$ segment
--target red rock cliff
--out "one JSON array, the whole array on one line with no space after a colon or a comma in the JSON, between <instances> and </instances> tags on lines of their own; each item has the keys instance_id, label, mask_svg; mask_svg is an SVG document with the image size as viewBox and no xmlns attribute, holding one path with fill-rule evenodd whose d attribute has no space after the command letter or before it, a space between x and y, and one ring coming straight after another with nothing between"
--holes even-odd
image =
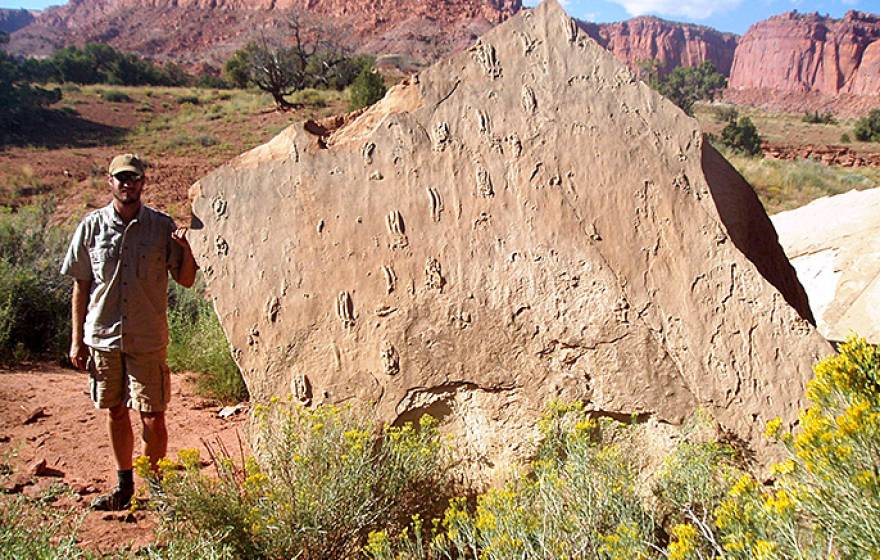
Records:
<instances>
[{"instance_id":1,"label":"red rock cliff","mask_svg":"<svg viewBox=\"0 0 880 560\"><path fill-rule=\"evenodd\" d=\"M813 14L785 13L757 23L740 39L733 62L729 83L730 90L768 90L787 93L800 93L815 92L825 95L851 94L859 96L876 95L880 92L880 16L850 10L843 19L837 20Z\"/></svg>"},{"instance_id":2,"label":"red rock cliff","mask_svg":"<svg viewBox=\"0 0 880 560\"><path fill-rule=\"evenodd\" d=\"M641 16L626 21L599 25L581 22L581 26L596 40L632 69L637 70L640 62L657 59L661 73L666 73L678 66L697 66L706 61L711 61L722 74L729 75L737 43L737 36L730 33L724 33L708 27L690 24L671 22L654 17Z\"/></svg>"},{"instance_id":3,"label":"red rock cliff","mask_svg":"<svg viewBox=\"0 0 880 560\"><path fill-rule=\"evenodd\" d=\"M118 48L155 58L172 60L186 64L205 62L222 62L233 51L255 37L258 32L270 37L285 35L287 14L293 10L317 17L321 24L339 30L340 39L358 51L376 53L400 53L418 63L430 62L454 49L463 47L494 25L521 10L521 0L75 0L71 0L68 4L46 10L30 25L12 35L9 50L22 54L45 55L62 46L92 41L108 43Z\"/></svg>"}]
</instances>

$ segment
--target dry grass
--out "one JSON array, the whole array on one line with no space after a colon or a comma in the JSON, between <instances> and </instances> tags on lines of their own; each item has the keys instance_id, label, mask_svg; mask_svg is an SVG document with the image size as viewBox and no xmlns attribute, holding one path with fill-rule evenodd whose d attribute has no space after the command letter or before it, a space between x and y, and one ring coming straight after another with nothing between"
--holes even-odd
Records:
<instances>
[{"instance_id":1,"label":"dry grass","mask_svg":"<svg viewBox=\"0 0 880 560\"><path fill-rule=\"evenodd\" d=\"M880 186L880 169L866 168L847 168L826 166L814 161L807 160L787 161L744 156L729 152L723 152L728 160L753 187L761 200L768 214L794 209L820 197L844 193L852 189L861 190Z\"/></svg>"},{"instance_id":2,"label":"dry grass","mask_svg":"<svg viewBox=\"0 0 880 560\"><path fill-rule=\"evenodd\" d=\"M835 124L807 123L802 121L803 114L769 112L751 107L735 107L741 116L748 116L758 129L762 138L769 142L778 144L801 145L813 144L820 145L842 145L841 136L846 132L855 141L853 130L857 119L841 119ZM701 103L695 106L694 113L705 132L719 134L726 123L717 117L718 108L731 106ZM874 153L880 152L880 143L854 141L846 145L855 151Z\"/></svg>"},{"instance_id":3,"label":"dry grass","mask_svg":"<svg viewBox=\"0 0 880 560\"><path fill-rule=\"evenodd\" d=\"M808 160L785 161L743 156L721 148L722 153L754 188L769 214L799 207L820 197L838 194L854 189L861 190L880 186L880 169L827 166ZM740 116L748 116L756 126L762 139L774 143L798 146L809 145L841 145L840 136L847 132L853 139L852 129L855 123L855 119L843 120L833 124L810 123L804 122L802 114L772 113L753 108L724 105L697 104L695 114L704 132L718 135L726 123L722 115L725 109L735 108ZM852 142L846 146L859 153L880 153L880 143L862 142Z\"/></svg>"}]
</instances>

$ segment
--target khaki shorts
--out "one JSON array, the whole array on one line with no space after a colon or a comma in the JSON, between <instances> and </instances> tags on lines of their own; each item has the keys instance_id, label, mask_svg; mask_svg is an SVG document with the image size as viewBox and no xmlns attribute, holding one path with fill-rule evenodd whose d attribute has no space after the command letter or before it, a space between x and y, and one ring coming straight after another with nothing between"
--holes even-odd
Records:
<instances>
[{"instance_id":1,"label":"khaki shorts","mask_svg":"<svg viewBox=\"0 0 880 560\"><path fill-rule=\"evenodd\" d=\"M165 361L166 355L164 350L150 353L124 353L119 350L102 350L90 348L90 357L89 369L90 377L89 385L90 395L96 408L103 409L111 408L124 404L129 408L143 412L162 412L166 409L171 396L170 383L170 370Z\"/></svg>"}]
</instances>

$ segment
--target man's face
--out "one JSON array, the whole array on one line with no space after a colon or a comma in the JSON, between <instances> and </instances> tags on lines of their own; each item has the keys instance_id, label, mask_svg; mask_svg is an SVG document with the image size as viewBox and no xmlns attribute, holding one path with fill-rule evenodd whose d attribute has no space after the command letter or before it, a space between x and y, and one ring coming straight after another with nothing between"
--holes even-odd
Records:
<instances>
[{"instance_id":1,"label":"man's face","mask_svg":"<svg viewBox=\"0 0 880 560\"><path fill-rule=\"evenodd\" d=\"M139 203L145 180L143 176L129 171L125 171L109 177L109 182L113 196L118 201L124 205L135 204Z\"/></svg>"}]
</instances>

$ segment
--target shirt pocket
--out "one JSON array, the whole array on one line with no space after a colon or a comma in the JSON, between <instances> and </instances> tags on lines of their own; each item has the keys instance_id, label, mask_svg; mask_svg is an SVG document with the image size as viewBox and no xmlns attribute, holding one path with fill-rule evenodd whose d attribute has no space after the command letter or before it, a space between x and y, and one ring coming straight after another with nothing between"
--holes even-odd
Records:
<instances>
[{"instance_id":1,"label":"shirt pocket","mask_svg":"<svg viewBox=\"0 0 880 560\"><path fill-rule=\"evenodd\" d=\"M164 247L151 246L146 244L141 247L138 263L138 279L146 281L161 281L167 272L165 253Z\"/></svg>"},{"instance_id":2,"label":"shirt pocket","mask_svg":"<svg viewBox=\"0 0 880 560\"><path fill-rule=\"evenodd\" d=\"M115 273L118 262L118 259L113 248L97 247L89 250L89 254L93 275L97 282L102 283L106 283L110 281Z\"/></svg>"}]
</instances>

